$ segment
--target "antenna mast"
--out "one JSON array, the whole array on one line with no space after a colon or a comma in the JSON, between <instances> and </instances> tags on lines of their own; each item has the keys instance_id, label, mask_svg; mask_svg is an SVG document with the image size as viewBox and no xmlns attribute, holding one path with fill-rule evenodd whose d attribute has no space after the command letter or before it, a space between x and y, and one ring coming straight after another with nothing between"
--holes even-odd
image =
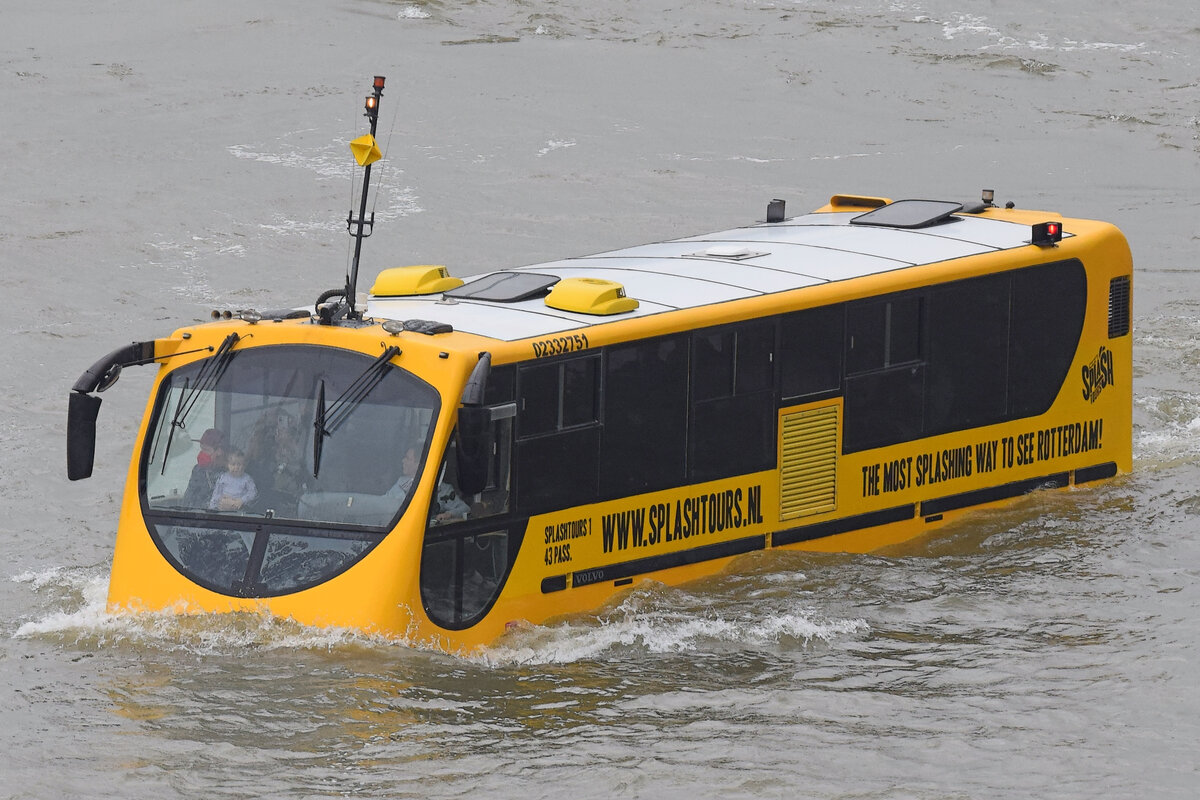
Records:
<instances>
[{"instance_id":1,"label":"antenna mast","mask_svg":"<svg viewBox=\"0 0 1200 800\"><path fill-rule=\"evenodd\" d=\"M379 104L385 82L385 77L376 75L373 81L373 93L365 98L365 115L370 123L370 133L351 141L350 146L357 163L365 168L358 217L353 216L353 208L347 218L348 233L355 238L355 247L351 267L346 279L345 300L347 307L347 319L361 319L361 313L355 309L357 281L362 243L363 239L371 235L374 221L374 211L368 218L366 211L372 164L383 157L375 141Z\"/></svg>"}]
</instances>

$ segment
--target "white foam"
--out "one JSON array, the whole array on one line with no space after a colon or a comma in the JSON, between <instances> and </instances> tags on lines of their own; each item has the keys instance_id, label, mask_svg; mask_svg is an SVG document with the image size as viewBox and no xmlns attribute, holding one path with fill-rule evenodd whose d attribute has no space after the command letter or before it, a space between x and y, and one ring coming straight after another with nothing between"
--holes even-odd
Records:
<instances>
[{"instance_id":1,"label":"white foam","mask_svg":"<svg viewBox=\"0 0 1200 800\"><path fill-rule=\"evenodd\" d=\"M108 581L106 576L55 567L37 573L25 572L13 577L14 582L30 584L35 592L49 588L66 591L71 597L67 600L74 608L53 610L41 619L27 622L21 625L13 635L18 638L85 630L99 631L111 629L113 622L106 610L106 601Z\"/></svg>"},{"instance_id":2,"label":"white foam","mask_svg":"<svg viewBox=\"0 0 1200 800\"><path fill-rule=\"evenodd\" d=\"M542 157L553 151L577 146L577 142L573 140L551 140L546 142L546 146L539 150L538 157Z\"/></svg>"},{"instance_id":3,"label":"white foam","mask_svg":"<svg viewBox=\"0 0 1200 800\"><path fill-rule=\"evenodd\" d=\"M257 227L262 230L275 234L282 234L297 235L304 237L314 234L320 234L323 238L330 232L337 231L344 227L344 223L336 222L331 219L323 219L303 221L290 219L277 213L270 222L260 222Z\"/></svg>"},{"instance_id":4,"label":"white foam","mask_svg":"<svg viewBox=\"0 0 1200 800\"><path fill-rule=\"evenodd\" d=\"M651 587L626 597L621 604L600 617L588 617L550 626L532 626L509 635L501 644L469 659L488 666L523 664L562 664L600 658L614 651L636 649L655 654L693 652L716 646L747 648L802 646L870 631L864 619L823 619L813 610L797 610L771 615L766 604L759 605L754 615L673 610L679 602L695 598L664 587ZM40 618L23 623L14 634L15 638L66 637L101 648L132 642L166 650L180 650L200 654L226 653L244 650L332 650L351 646L393 650L408 643L347 629L308 627L264 613L182 613L172 610L156 612L109 611L106 603L108 577L96 571L56 567L38 572L27 571L11 578L39 593L55 591L54 608Z\"/></svg>"},{"instance_id":5,"label":"white foam","mask_svg":"<svg viewBox=\"0 0 1200 800\"><path fill-rule=\"evenodd\" d=\"M353 163L348 154L349 142L343 139L334 139L316 151L292 145L286 141L287 137L280 137L267 147L238 144L227 146L227 151L237 158L250 160L293 168L307 169L325 178L347 178L352 174ZM294 135L305 133L299 130Z\"/></svg>"},{"instance_id":6,"label":"white foam","mask_svg":"<svg viewBox=\"0 0 1200 800\"><path fill-rule=\"evenodd\" d=\"M1135 428L1134 447L1135 457L1141 459L1170 461L1200 453L1200 396L1185 392L1173 391L1134 397L1134 403L1138 410L1150 417L1152 426Z\"/></svg>"},{"instance_id":7,"label":"white foam","mask_svg":"<svg viewBox=\"0 0 1200 800\"><path fill-rule=\"evenodd\" d=\"M941 24L943 37L947 40L953 40L966 36L976 36L991 41L979 49L984 50L1027 50L1060 52L1099 51L1131 52L1145 49L1145 43L1092 42L1063 38L1054 40L1042 33L1031 39L1020 39L1007 34L990 24L986 17L969 14L957 14L948 19L937 21ZM915 21L932 21L927 16Z\"/></svg>"},{"instance_id":8,"label":"white foam","mask_svg":"<svg viewBox=\"0 0 1200 800\"><path fill-rule=\"evenodd\" d=\"M748 648L776 646L792 641L806 646L814 640L829 641L839 636L860 635L870 630L864 619L821 620L806 612L787 613L760 619L735 618L718 615L672 615L660 612L630 614L616 619L601 619L598 625L585 622L572 622L546 627L533 627L511 637L507 643L488 649L477 658L491 665L568 663L599 658L614 650L637 648L652 653L672 653L691 652L715 645L732 644Z\"/></svg>"},{"instance_id":9,"label":"white foam","mask_svg":"<svg viewBox=\"0 0 1200 800\"><path fill-rule=\"evenodd\" d=\"M431 14L420 7L416 5L407 5L398 12L398 19L427 19L431 18Z\"/></svg>"},{"instance_id":10,"label":"white foam","mask_svg":"<svg viewBox=\"0 0 1200 800\"><path fill-rule=\"evenodd\" d=\"M859 158L874 157L883 155L883 151L877 151L872 153L853 153L845 154L823 155L810 156L809 161L833 161L851 158Z\"/></svg>"},{"instance_id":11,"label":"white foam","mask_svg":"<svg viewBox=\"0 0 1200 800\"><path fill-rule=\"evenodd\" d=\"M54 600L57 607L38 619L26 622L15 631L14 638L68 637L100 649L131 641L167 650L180 650L201 654L236 652L249 648L265 651L282 650L331 650L348 646L365 646L395 649L397 641L342 628L308 627L264 613L212 614L188 614L172 610L157 612L131 611L110 612L107 607L108 577L94 572L55 567L41 572L26 572L12 577L13 582L28 583L35 592L54 590L65 593L66 597Z\"/></svg>"}]
</instances>

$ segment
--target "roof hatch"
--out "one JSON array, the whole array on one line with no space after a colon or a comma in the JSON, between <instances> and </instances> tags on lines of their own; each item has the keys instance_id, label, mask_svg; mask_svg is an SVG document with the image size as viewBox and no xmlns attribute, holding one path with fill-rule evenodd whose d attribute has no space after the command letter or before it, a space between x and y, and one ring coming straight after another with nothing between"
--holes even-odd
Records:
<instances>
[{"instance_id":1,"label":"roof hatch","mask_svg":"<svg viewBox=\"0 0 1200 800\"><path fill-rule=\"evenodd\" d=\"M956 221L949 215L962 210L962 204L949 201L911 200L900 200L880 207L872 211L854 217L850 220L850 224L912 229L923 228L950 221Z\"/></svg>"},{"instance_id":2,"label":"roof hatch","mask_svg":"<svg viewBox=\"0 0 1200 800\"><path fill-rule=\"evenodd\" d=\"M445 293L446 297L507 303L512 303L543 296L549 288L559 282L558 276L536 273L508 271L490 274Z\"/></svg>"}]
</instances>

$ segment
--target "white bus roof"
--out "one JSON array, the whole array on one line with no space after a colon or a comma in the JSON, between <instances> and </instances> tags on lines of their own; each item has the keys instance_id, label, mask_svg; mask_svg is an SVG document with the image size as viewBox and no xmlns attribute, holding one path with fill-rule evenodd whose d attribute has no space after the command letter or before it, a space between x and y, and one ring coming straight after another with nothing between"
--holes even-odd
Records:
<instances>
[{"instance_id":1,"label":"white bus roof","mask_svg":"<svg viewBox=\"0 0 1200 800\"><path fill-rule=\"evenodd\" d=\"M930 227L904 228L849 223L864 212L859 211L814 213L771 223L762 223L713 233L521 267L501 272L538 273L562 278L583 277L605 279L623 284L627 296L639 301L637 309L611 317L557 310L546 305L543 296L509 303L439 295L369 298L366 315L377 319L432 320L449 324L456 330L507 341L556 334L624 319L708 305L1030 245L1029 224L961 215ZM470 290L471 282L495 273L472 276L457 293Z\"/></svg>"}]
</instances>

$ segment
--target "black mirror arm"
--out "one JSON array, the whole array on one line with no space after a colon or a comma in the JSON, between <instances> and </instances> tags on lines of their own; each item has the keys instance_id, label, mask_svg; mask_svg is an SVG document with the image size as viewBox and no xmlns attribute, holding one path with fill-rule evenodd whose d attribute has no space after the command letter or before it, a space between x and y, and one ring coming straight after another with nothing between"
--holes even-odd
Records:
<instances>
[{"instance_id":1,"label":"black mirror arm","mask_svg":"<svg viewBox=\"0 0 1200 800\"><path fill-rule=\"evenodd\" d=\"M115 350L98 360L82 374L72 387L73 391L87 394L96 391L104 391L115 379L115 374L123 367L152 363L155 359L155 340L135 342Z\"/></svg>"}]
</instances>

